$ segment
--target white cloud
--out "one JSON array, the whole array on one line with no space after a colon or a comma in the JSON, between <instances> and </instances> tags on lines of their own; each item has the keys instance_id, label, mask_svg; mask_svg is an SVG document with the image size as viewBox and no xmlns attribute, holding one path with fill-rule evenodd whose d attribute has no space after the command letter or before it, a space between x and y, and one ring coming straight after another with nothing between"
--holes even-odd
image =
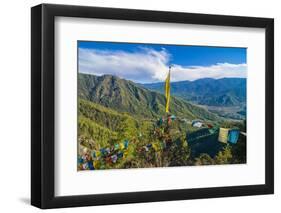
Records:
<instances>
[{"instance_id":1,"label":"white cloud","mask_svg":"<svg viewBox=\"0 0 281 213\"><path fill-rule=\"evenodd\" d=\"M210 66L195 66L183 67L179 65L174 65L173 69L172 70L172 80L174 81L187 80L194 80L202 78L213 78L217 79L221 78L232 77L246 78L247 69L247 65L245 64L238 64L222 63L218 63Z\"/></svg>"},{"instance_id":2,"label":"white cloud","mask_svg":"<svg viewBox=\"0 0 281 213\"><path fill-rule=\"evenodd\" d=\"M84 73L99 75L109 74L114 75L137 82L143 83L163 81L166 77L171 56L164 48L158 51L148 48L140 48L139 51L133 52L103 50L79 48L79 72ZM239 77L246 77L247 64L242 64L219 63L209 66L190 66L186 67L176 64L173 65L171 76L171 81L194 80L204 78L210 78Z\"/></svg>"}]
</instances>

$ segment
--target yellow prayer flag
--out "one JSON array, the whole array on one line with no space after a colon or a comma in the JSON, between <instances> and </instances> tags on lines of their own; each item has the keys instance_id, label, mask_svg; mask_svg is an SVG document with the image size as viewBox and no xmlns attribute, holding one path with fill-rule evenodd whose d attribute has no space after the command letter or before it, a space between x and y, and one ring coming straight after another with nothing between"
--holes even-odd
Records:
<instances>
[{"instance_id":1,"label":"yellow prayer flag","mask_svg":"<svg viewBox=\"0 0 281 213\"><path fill-rule=\"evenodd\" d=\"M101 152L100 151L96 151L96 157L100 157L101 156Z\"/></svg>"},{"instance_id":2,"label":"yellow prayer flag","mask_svg":"<svg viewBox=\"0 0 281 213\"><path fill-rule=\"evenodd\" d=\"M122 151L125 147L126 146L122 143L120 143L119 146Z\"/></svg>"},{"instance_id":3,"label":"yellow prayer flag","mask_svg":"<svg viewBox=\"0 0 281 213\"><path fill-rule=\"evenodd\" d=\"M165 89L166 105L166 113L170 112L169 111L170 95L170 69L167 77L165 81Z\"/></svg>"},{"instance_id":4,"label":"yellow prayer flag","mask_svg":"<svg viewBox=\"0 0 281 213\"><path fill-rule=\"evenodd\" d=\"M220 128L219 133L218 141L222 143L227 143L228 139L228 137L229 129L227 128Z\"/></svg>"},{"instance_id":5,"label":"yellow prayer flag","mask_svg":"<svg viewBox=\"0 0 281 213\"><path fill-rule=\"evenodd\" d=\"M100 167L100 162L98 161L94 161L93 164L95 169L99 169Z\"/></svg>"},{"instance_id":6,"label":"yellow prayer flag","mask_svg":"<svg viewBox=\"0 0 281 213\"><path fill-rule=\"evenodd\" d=\"M153 143L152 146L153 148L156 152L160 150L159 144L155 143Z\"/></svg>"},{"instance_id":7,"label":"yellow prayer flag","mask_svg":"<svg viewBox=\"0 0 281 213\"><path fill-rule=\"evenodd\" d=\"M128 150L124 151L123 156L126 157L128 156L128 151L126 151Z\"/></svg>"}]
</instances>

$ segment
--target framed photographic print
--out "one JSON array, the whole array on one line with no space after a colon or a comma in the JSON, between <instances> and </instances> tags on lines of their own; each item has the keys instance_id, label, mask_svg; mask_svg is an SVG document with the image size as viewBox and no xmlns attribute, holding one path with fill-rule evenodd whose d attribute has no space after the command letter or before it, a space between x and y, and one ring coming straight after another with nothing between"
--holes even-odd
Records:
<instances>
[{"instance_id":1,"label":"framed photographic print","mask_svg":"<svg viewBox=\"0 0 281 213\"><path fill-rule=\"evenodd\" d=\"M274 20L269 18L260 18L138 10L42 4L31 8L31 18L32 60L31 67L32 111L31 204L41 208L51 208L145 202L267 194L274 192Z\"/></svg>"}]
</instances>

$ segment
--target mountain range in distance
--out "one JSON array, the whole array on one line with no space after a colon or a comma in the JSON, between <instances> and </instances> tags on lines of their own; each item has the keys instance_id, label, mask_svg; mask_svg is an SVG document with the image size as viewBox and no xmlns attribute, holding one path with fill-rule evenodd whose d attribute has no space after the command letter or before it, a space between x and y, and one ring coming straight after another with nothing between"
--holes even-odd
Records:
<instances>
[{"instance_id":1,"label":"mountain range in distance","mask_svg":"<svg viewBox=\"0 0 281 213\"><path fill-rule=\"evenodd\" d=\"M171 82L171 94L172 96L170 109L172 113L178 114L180 116L186 116L192 119L199 118L213 120L218 120L218 117L224 117L228 119L234 119L241 120L246 118L246 78L224 78L220 79L205 78L192 81ZM140 84L111 75L106 75L98 76L79 73L78 93L80 98L111 108L120 112L126 112L136 116L154 118L165 113L165 109L164 82L145 84Z\"/></svg>"},{"instance_id":2,"label":"mountain range in distance","mask_svg":"<svg viewBox=\"0 0 281 213\"><path fill-rule=\"evenodd\" d=\"M171 82L171 94L196 103L201 105L220 106L237 106L246 103L246 78L225 78L217 79L207 78L203 78L193 81L187 81ZM146 88L164 93L164 82L158 82L160 83L141 84Z\"/></svg>"},{"instance_id":3,"label":"mountain range in distance","mask_svg":"<svg viewBox=\"0 0 281 213\"><path fill-rule=\"evenodd\" d=\"M210 111L227 118L238 119L246 119L246 78L222 78L220 79L206 78L196 80L192 81L187 81L171 82L171 94L177 97L181 98L185 100L204 107ZM163 95L164 91L164 82L160 82L156 83L142 84L142 86L151 90L161 92Z\"/></svg>"},{"instance_id":4,"label":"mountain range in distance","mask_svg":"<svg viewBox=\"0 0 281 213\"><path fill-rule=\"evenodd\" d=\"M160 92L149 89L142 85L114 76L110 75L94 76L96 75L83 74L79 73L78 78L78 96L83 99L114 110L119 113L126 113L137 118L141 118L154 119L165 114L165 106L166 100L164 95ZM215 121L220 121L222 118L202 107L193 104L181 98L172 96L170 103L170 113L182 118L191 119L201 119Z\"/></svg>"}]
</instances>

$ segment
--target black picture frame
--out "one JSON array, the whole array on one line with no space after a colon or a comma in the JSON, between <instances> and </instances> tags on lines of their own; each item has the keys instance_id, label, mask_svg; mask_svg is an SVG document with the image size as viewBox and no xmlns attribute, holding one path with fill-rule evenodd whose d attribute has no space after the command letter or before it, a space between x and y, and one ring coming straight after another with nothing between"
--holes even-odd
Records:
<instances>
[{"instance_id":1,"label":"black picture frame","mask_svg":"<svg viewBox=\"0 0 281 213\"><path fill-rule=\"evenodd\" d=\"M45 209L50 208L71 207L97 205L131 203L175 200L205 198L215 198L220 197L270 194L274 193L274 20L269 18L245 17L201 14L123 9L119 9L96 7L58 5L48 4L42 4L31 8L31 204L37 207ZM55 175L54 166L55 166L54 155L55 110L54 106L55 102L54 97L55 93L54 76L54 56L54 21L57 16L70 17L94 18L153 22L229 26L260 28L264 28L266 33L265 63L266 106L265 115L266 113L265 157L265 184L257 185L235 186L216 187L212 188L184 189L157 191L152 191L121 193L86 195L78 195L57 197L54 195L55 183L54 179Z\"/></svg>"}]
</instances>

